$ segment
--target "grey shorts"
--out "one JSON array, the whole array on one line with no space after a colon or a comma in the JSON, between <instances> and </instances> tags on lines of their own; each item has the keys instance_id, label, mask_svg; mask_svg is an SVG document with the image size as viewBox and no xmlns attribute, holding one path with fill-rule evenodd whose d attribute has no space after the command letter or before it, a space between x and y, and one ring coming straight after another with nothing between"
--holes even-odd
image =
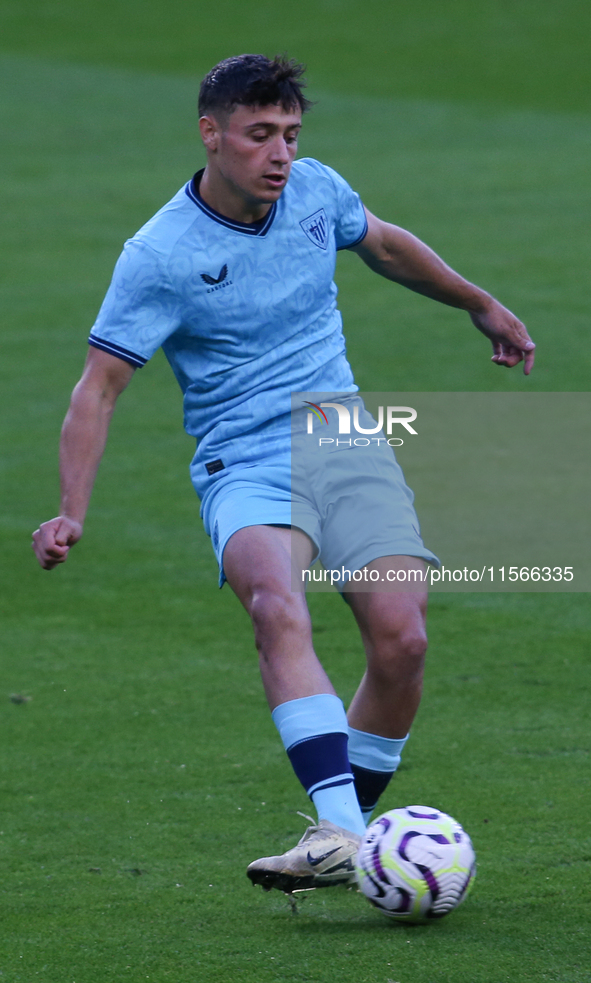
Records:
<instances>
[{"instance_id":1,"label":"grey shorts","mask_svg":"<svg viewBox=\"0 0 591 983\"><path fill-rule=\"evenodd\" d=\"M223 554L228 540L238 529L254 525L285 525L303 530L316 546L316 556L327 569L359 570L378 557L397 555L418 557L439 567L439 559L423 543L410 489L392 450L385 441L353 446L345 442L328 448L326 444L306 443L304 455L299 454L297 436L290 454L277 455L258 464L229 470L215 484L203 500L202 515L207 533L211 536L220 571L220 586L224 583Z\"/></svg>"},{"instance_id":2,"label":"grey shorts","mask_svg":"<svg viewBox=\"0 0 591 983\"><path fill-rule=\"evenodd\" d=\"M439 559L423 543L418 519L413 504L413 493L406 483L402 470L386 440L364 443L364 439L353 435L350 446L347 438L332 446L325 444L308 447L301 461L293 460L291 524L305 531L317 546L319 559L327 570L360 570L372 561L384 556L399 555L419 557L439 567ZM348 578L345 573L339 586L343 587Z\"/></svg>"}]
</instances>

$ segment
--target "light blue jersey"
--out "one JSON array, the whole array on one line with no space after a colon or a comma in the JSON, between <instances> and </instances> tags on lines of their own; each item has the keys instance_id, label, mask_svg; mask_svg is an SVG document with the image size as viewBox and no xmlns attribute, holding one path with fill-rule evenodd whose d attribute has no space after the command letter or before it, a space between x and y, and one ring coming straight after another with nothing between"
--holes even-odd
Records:
<instances>
[{"instance_id":1,"label":"light blue jersey","mask_svg":"<svg viewBox=\"0 0 591 983\"><path fill-rule=\"evenodd\" d=\"M89 340L90 344L140 367L162 346L184 394L185 429L200 442L191 472L197 491L203 497L215 473L259 461L263 443L267 457L275 450L289 454L290 426L290 394L294 391L356 391L356 387L346 358L341 318L336 306L337 289L333 281L337 250L356 245L366 235L367 223L360 199L336 172L311 158L294 162L286 189L262 221L252 224L237 223L212 210L198 195L198 174L126 244Z\"/></svg>"}]
</instances>

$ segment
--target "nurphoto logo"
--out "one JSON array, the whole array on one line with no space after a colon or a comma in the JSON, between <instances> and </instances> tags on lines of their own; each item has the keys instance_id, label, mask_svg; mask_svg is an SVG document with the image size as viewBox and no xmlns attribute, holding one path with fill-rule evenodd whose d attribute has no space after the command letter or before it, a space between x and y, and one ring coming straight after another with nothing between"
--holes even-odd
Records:
<instances>
[{"instance_id":1,"label":"nurphoto logo","mask_svg":"<svg viewBox=\"0 0 591 983\"><path fill-rule=\"evenodd\" d=\"M322 402L317 404L306 400L305 403L310 409L307 415L307 434L313 434L315 418L322 426L329 426L329 420L325 410L332 409L338 413L338 435L351 435L351 418L355 432L366 435L383 434L385 418L386 422L387 442L390 446L401 446L403 442L402 437L392 437L394 425L400 425L413 436L419 433L410 425L417 419L417 410L408 406L379 406L377 421L373 427L362 427L359 417L360 404L354 405L352 417L348 407L339 402ZM359 446L367 446L371 443L386 441L384 435L377 437L365 437L346 440L330 437L319 437L319 444L345 444Z\"/></svg>"}]
</instances>

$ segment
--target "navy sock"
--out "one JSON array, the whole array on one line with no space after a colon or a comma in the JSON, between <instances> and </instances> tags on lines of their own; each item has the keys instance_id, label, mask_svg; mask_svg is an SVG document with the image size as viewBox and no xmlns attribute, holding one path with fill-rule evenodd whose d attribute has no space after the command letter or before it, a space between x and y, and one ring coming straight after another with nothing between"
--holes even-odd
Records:
<instances>
[{"instance_id":1,"label":"navy sock","mask_svg":"<svg viewBox=\"0 0 591 983\"><path fill-rule=\"evenodd\" d=\"M373 771L351 763L351 768L354 778L357 795L363 817L369 820L382 794L388 785L394 773L393 771L385 772Z\"/></svg>"},{"instance_id":2,"label":"navy sock","mask_svg":"<svg viewBox=\"0 0 591 983\"><path fill-rule=\"evenodd\" d=\"M360 835L364 831L365 825L358 803L352 773L347 754L348 727L342 702L332 694L321 694L280 704L273 712L273 719L278 728L295 773L316 807L319 819L326 819L336 825Z\"/></svg>"},{"instance_id":3,"label":"navy sock","mask_svg":"<svg viewBox=\"0 0 591 983\"><path fill-rule=\"evenodd\" d=\"M368 823L380 797L389 783L400 762L400 755L408 737L400 739L392 739L360 731L349 726L349 756L357 794L364 820Z\"/></svg>"}]
</instances>

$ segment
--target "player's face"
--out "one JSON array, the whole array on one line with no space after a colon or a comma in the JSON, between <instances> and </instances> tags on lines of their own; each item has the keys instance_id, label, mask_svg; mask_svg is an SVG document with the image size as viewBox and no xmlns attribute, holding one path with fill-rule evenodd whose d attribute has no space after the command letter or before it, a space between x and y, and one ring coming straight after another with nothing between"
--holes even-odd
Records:
<instances>
[{"instance_id":1,"label":"player's face","mask_svg":"<svg viewBox=\"0 0 591 983\"><path fill-rule=\"evenodd\" d=\"M209 126L202 126L202 134L207 148L210 152L208 165L213 165L227 186L229 192L251 205L270 205L279 198L288 180L292 163L296 155L298 134L301 127L301 112L295 108L287 112L280 105L260 106L239 106L222 123L211 117L205 117L201 122L209 121Z\"/></svg>"}]
</instances>

